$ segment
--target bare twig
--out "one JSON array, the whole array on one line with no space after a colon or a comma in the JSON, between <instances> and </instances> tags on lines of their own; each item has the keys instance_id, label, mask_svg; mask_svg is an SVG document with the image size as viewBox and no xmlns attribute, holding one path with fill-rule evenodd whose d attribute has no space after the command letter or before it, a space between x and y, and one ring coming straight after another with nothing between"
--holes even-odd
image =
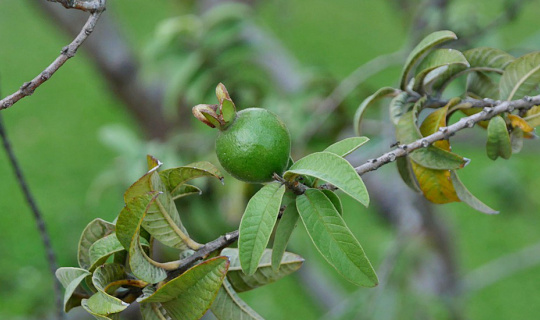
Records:
<instances>
[{"instance_id":1,"label":"bare twig","mask_svg":"<svg viewBox=\"0 0 540 320\"><path fill-rule=\"evenodd\" d=\"M180 265L178 269L171 271L168 275L168 279L174 278L180 274L184 272L192 266L199 260L206 258L210 254L226 247L233 243L238 239L239 235L239 231L235 230L220 237L206 244L198 250L192 255L185 258L180 261Z\"/></svg>"},{"instance_id":2,"label":"bare twig","mask_svg":"<svg viewBox=\"0 0 540 320\"><path fill-rule=\"evenodd\" d=\"M104 7L97 10L93 11L82 29L74 40L67 46L62 49L60 55L44 70L32 80L23 84L16 92L0 100L0 110L9 108L18 101L23 98L32 94L35 90L37 88L51 77L65 62L76 54L77 50L92 32L98 20L104 9Z\"/></svg>"},{"instance_id":3,"label":"bare twig","mask_svg":"<svg viewBox=\"0 0 540 320\"><path fill-rule=\"evenodd\" d=\"M3 146L6 152L20 187L31 210L34 216L40 236L46 252L47 261L49 265L50 272L53 278L55 298L58 319L63 319L64 317L62 298L62 290L59 281L56 279L55 274L57 267L57 261L43 217L29 188L12 148L6 132L3 125L2 115L0 112L0 135L2 139Z\"/></svg>"},{"instance_id":4,"label":"bare twig","mask_svg":"<svg viewBox=\"0 0 540 320\"><path fill-rule=\"evenodd\" d=\"M110 15L103 15L99 21L99 26L87 40L81 49L85 51L88 57L106 82L106 88L119 99L127 110L137 121L139 125L145 132L147 137L151 139L164 139L173 127L169 120L164 115L163 108L164 84L157 81L153 82L141 80L140 63L123 33L121 28ZM70 12L59 6L42 1L36 1L36 7L41 10L57 25L59 29L70 37L75 37L81 29L80 19L84 12Z\"/></svg>"}]
</instances>

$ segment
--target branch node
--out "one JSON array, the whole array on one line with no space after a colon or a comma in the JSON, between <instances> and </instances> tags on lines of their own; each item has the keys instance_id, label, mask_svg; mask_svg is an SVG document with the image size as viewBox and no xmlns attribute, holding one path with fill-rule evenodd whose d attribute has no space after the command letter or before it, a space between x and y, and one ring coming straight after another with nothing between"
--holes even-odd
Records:
<instances>
[{"instance_id":1,"label":"branch node","mask_svg":"<svg viewBox=\"0 0 540 320\"><path fill-rule=\"evenodd\" d=\"M469 129L470 128L474 127L475 123L475 121L471 119L470 119L466 121L466 125Z\"/></svg>"},{"instance_id":2,"label":"branch node","mask_svg":"<svg viewBox=\"0 0 540 320\"><path fill-rule=\"evenodd\" d=\"M388 161L391 162L392 162L396 160L396 155L393 153L389 153L388 156Z\"/></svg>"},{"instance_id":3,"label":"branch node","mask_svg":"<svg viewBox=\"0 0 540 320\"><path fill-rule=\"evenodd\" d=\"M523 100L529 103L532 102L533 98L532 100L532 97L528 96L524 96Z\"/></svg>"},{"instance_id":4,"label":"branch node","mask_svg":"<svg viewBox=\"0 0 540 320\"><path fill-rule=\"evenodd\" d=\"M446 127L441 127L440 126L439 131L445 134L448 132L448 128Z\"/></svg>"},{"instance_id":5,"label":"branch node","mask_svg":"<svg viewBox=\"0 0 540 320\"><path fill-rule=\"evenodd\" d=\"M20 91L26 96L29 96L33 94L34 90L35 89L31 87L32 83L33 82L26 82L20 87Z\"/></svg>"},{"instance_id":6,"label":"branch node","mask_svg":"<svg viewBox=\"0 0 540 320\"><path fill-rule=\"evenodd\" d=\"M427 147L431 144L430 143L428 140L424 139L422 139L421 142L422 147Z\"/></svg>"},{"instance_id":7,"label":"branch node","mask_svg":"<svg viewBox=\"0 0 540 320\"><path fill-rule=\"evenodd\" d=\"M483 111L485 114L489 114L493 112L493 108L489 107L485 107L483 110Z\"/></svg>"}]
</instances>

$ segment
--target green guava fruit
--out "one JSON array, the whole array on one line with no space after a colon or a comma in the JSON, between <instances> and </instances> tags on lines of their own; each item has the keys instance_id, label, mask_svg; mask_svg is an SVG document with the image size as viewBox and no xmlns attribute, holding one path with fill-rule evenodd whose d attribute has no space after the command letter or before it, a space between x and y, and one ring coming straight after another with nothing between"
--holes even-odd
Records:
<instances>
[{"instance_id":1,"label":"green guava fruit","mask_svg":"<svg viewBox=\"0 0 540 320\"><path fill-rule=\"evenodd\" d=\"M265 109L257 108L251 108L236 112L236 107L224 85L220 83L216 89L216 94L219 104L213 105L201 104L194 107L192 111L196 118L207 125L220 131L216 140L216 153L219 160L224 169L237 179L250 183L261 183L271 181L274 173L281 175L286 169L290 157L291 141L289 132L285 125L276 115Z\"/></svg>"},{"instance_id":2,"label":"green guava fruit","mask_svg":"<svg viewBox=\"0 0 540 320\"><path fill-rule=\"evenodd\" d=\"M291 145L290 135L284 123L274 114L264 109L256 108L249 108L239 112L233 122L223 130L219 132L216 142L216 153L219 161L225 170L239 180L251 183L259 183L271 181L274 173L281 175L285 170L289 160Z\"/></svg>"}]
</instances>

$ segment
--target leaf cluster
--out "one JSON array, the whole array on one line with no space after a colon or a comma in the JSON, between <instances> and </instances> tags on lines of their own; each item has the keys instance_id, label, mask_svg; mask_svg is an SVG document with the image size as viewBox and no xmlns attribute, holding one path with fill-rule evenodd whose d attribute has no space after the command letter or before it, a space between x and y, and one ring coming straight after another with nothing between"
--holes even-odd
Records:
<instances>
[{"instance_id":1,"label":"leaf cluster","mask_svg":"<svg viewBox=\"0 0 540 320\"><path fill-rule=\"evenodd\" d=\"M125 206L113 223L95 218L84 230L79 241L78 256L79 267L60 267L55 274L65 288L64 307L66 312L75 307L81 306L97 319L116 319L134 300L139 303L143 319L200 319L209 308L220 319L263 319L243 302L236 293L250 290L277 280L297 270L304 261L300 256L285 252L282 259L276 263L280 266L279 272L270 267L270 256L268 252L261 260L258 271L248 276L240 271L237 249L225 249L217 256L212 253L194 265L184 265L183 260L159 262L152 258L154 241L158 241L164 245L177 249L180 257L187 257L203 246L192 239L182 223L174 201L189 195L200 194L201 190L187 182L198 177L211 177L222 180L222 176L218 169L208 162L198 162L175 168L159 171L161 163L156 159L148 155L148 172L128 188L124 195Z\"/></svg>"},{"instance_id":2,"label":"leaf cluster","mask_svg":"<svg viewBox=\"0 0 540 320\"><path fill-rule=\"evenodd\" d=\"M390 118L395 127L398 144L404 145L421 139L439 131L444 132L454 114L469 116L481 112L490 112L489 107L485 109L473 106L469 99L487 99L497 101L508 101L522 99L529 95L537 93L540 82L540 52L530 53L518 58L498 49L483 47L470 49L462 52L449 48L437 48L440 44L445 44L458 38L452 31L439 31L426 36L412 51L404 64L399 88L383 87L360 103L355 115L354 124L356 132L360 135L360 127L364 111L376 101L388 97L392 98L389 107ZM473 196L460 181L457 171L463 168L470 160L452 152L449 134L448 138L409 153L407 157L397 159L397 168L404 182L416 192L420 192L430 201L434 203L464 202L482 213L498 213ZM525 112L511 110L486 121L478 122L479 126L487 130L486 153L490 159L495 160L499 157L506 159L521 150L524 139L535 138L534 128L540 124L538 107ZM462 93L447 100L440 99L447 93L449 87L459 83L462 78L466 80ZM470 126L476 125L471 121Z\"/></svg>"}]
</instances>

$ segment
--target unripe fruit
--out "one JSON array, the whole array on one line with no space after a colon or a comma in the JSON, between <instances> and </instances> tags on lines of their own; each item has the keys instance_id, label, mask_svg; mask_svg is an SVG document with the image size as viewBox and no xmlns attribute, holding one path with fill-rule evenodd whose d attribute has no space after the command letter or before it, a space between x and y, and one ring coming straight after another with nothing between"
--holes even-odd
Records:
<instances>
[{"instance_id":1,"label":"unripe fruit","mask_svg":"<svg viewBox=\"0 0 540 320\"><path fill-rule=\"evenodd\" d=\"M274 173L281 174L285 171L289 159L291 144L289 132L283 122L272 113L264 109L256 108L250 108L239 112L235 120L226 128L220 132L216 141L216 152L219 160L224 169L237 179L252 183L270 182Z\"/></svg>"},{"instance_id":2,"label":"unripe fruit","mask_svg":"<svg viewBox=\"0 0 540 320\"><path fill-rule=\"evenodd\" d=\"M271 181L274 173L281 175L286 169L290 156L291 141L289 132L283 122L274 114L264 109L256 108L250 108L236 113L235 106L224 86L220 83L216 89L219 105L199 105L193 108L193 113L195 117L212 128L217 127L220 131L216 141L216 153L219 160L224 169L237 179L250 183L259 183Z\"/></svg>"}]
</instances>

